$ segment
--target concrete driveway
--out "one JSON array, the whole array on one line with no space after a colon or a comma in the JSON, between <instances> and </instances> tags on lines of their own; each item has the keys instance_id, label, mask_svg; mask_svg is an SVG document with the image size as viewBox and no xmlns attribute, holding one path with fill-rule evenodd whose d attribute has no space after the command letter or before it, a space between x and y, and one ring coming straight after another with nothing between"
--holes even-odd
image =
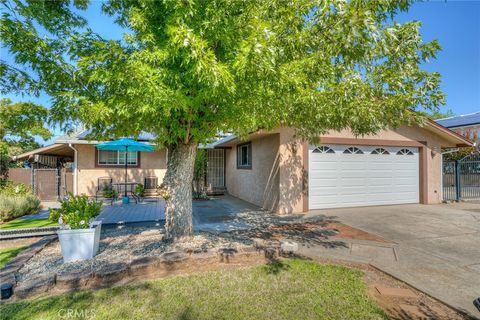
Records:
<instances>
[{"instance_id":1,"label":"concrete driveway","mask_svg":"<svg viewBox=\"0 0 480 320\"><path fill-rule=\"evenodd\" d=\"M327 215L340 222L390 240L392 244L367 243L363 242L351 243L349 250L330 250L323 248L303 249L305 254L318 255L368 262L374 266L446 303L475 317L480 318L480 313L471 302L480 295L480 203L457 203L455 204L429 205L401 205L312 211L307 216Z\"/></svg>"}]
</instances>

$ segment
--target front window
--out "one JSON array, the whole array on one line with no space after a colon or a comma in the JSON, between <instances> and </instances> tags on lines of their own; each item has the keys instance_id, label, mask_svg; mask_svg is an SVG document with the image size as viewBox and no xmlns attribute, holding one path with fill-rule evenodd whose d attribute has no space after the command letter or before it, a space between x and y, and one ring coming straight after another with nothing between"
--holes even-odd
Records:
<instances>
[{"instance_id":1,"label":"front window","mask_svg":"<svg viewBox=\"0 0 480 320\"><path fill-rule=\"evenodd\" d=\"M125 165L125 152L120 151L116 151L98 150L98 165ZM127 157L127 165L134 166L138 164L138 152L128 152Z\"/></svg>"},{"instance_id":2,"label":"front window","mask_svg":"<svg viewBox=\"0 0 480 320\"><path fill-rule=\"evenodd\" d=\"M247 144L242 144L237 146L237 168L242 169L251 169L252 165L252 158L251 143L245 143Z\"/></svg>"}]
</instances>

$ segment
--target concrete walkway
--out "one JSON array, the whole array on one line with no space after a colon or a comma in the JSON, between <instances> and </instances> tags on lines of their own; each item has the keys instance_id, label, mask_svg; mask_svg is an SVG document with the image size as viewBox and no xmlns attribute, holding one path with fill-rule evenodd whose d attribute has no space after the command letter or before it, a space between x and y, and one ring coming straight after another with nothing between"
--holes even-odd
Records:
<instances>
[{"instance_id":1,"label":"concrete walkway","mask_svg":"<svg viewBox=\"0 0 480 320\"><path fill-rule=\"evenodd\" d=\"M301 247L300 251L303 255L335 258L368 263L457 309L480 319L480 313L472 303L475 298L480 297L480 203L459 203L457 204L431 205L406 205L324 210L315 210L307 214L306 218L321 215L333 216L337 221L393 241L389 244L367 241L345 241L347 247L337 246L319 246Z\"/></svg>"}]
</instances>

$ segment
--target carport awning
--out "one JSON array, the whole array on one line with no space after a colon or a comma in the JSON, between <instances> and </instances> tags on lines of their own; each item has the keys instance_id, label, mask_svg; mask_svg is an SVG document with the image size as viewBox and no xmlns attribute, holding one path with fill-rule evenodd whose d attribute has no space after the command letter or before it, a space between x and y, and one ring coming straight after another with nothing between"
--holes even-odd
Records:
<instances>
[{"instance_id":1,"label":"carport awning","mask_svg":"<svg viewBox=\"0 0 480 320\"><path fill-rule=\"evenodd\" d=\"M12 157L16 161L28 160L36 155L46 155L62 157L74 157L74 152L68 145L62 144L54 144L40 148Z\"/></svg>"}]
</instances>

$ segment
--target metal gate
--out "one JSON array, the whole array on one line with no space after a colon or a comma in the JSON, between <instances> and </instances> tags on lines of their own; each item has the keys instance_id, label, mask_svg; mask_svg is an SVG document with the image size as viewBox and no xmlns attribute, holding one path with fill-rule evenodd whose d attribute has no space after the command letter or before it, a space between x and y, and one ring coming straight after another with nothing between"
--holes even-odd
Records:
<instances>
[{"instance_id":1,"label":"metal gate","mask_svg":"<svg viewBox=\"0 0 480 320\"><path fill-rule=\"evenodd\" d=\"M480 153L476 153L465 157L457 161L443 161L443 201L458 201L462 199L480 199Z\"/></svg>"},{"instance_id":2,"label":"metal gate","mask_svg":"<svg viewBox=\"0 0 480 320\"><path fill-rule=\"evenodd\" d=\"M33 182L34 190L34 194L41 200L46 200L55 201L59 199L60 195L60 178L58 169L34 169Z\"/></svg>"},{"instance_id":3,"label":"metal gate","mask_svg":"<svg viewBox=\"0 0 480 320\"><path fill-rule=\"evenodd\" d=\"M207 187L214 190L217 189L221 189L225 187L225 149L209 149L207 152L207 172L206 177Z\"/></svg>"},{"instance_id":4,"label":"metal gate","mask_svg":"<svg viewBox=\"0 0 480 320\"><path fill-rule=\"evenodd\" d=\"M73 174L72 169L71 169L64 168L60 169L60 195L61 199L63 199L67 197L69 193L73 193Z\"/></svg>"}]
</instances>

